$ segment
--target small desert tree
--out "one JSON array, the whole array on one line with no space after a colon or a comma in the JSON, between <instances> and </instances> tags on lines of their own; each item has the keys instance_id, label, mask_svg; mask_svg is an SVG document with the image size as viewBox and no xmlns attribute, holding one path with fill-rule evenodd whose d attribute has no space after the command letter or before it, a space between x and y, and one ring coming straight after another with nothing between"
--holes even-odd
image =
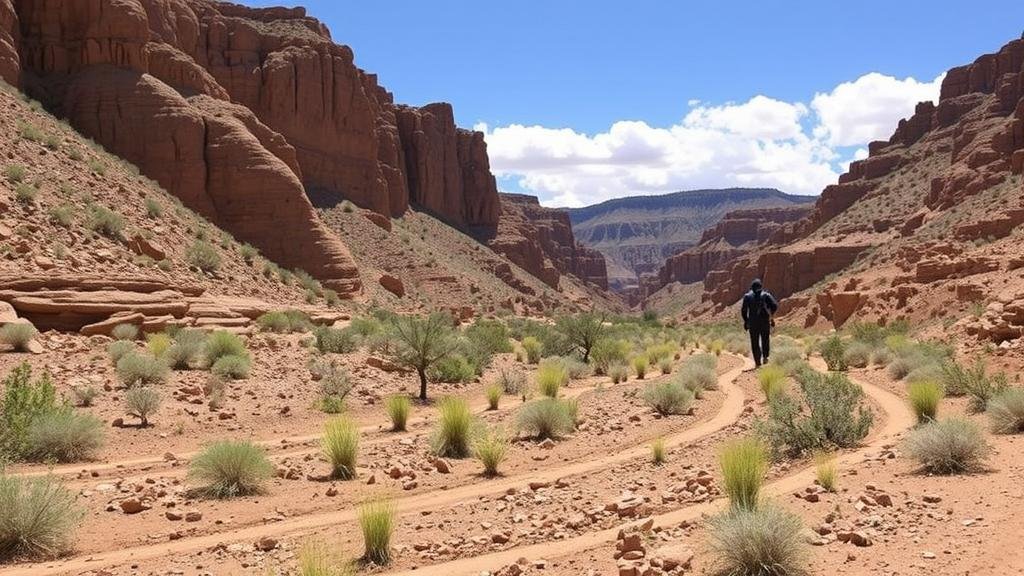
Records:
<instances>
[{"instance_id":1,"label":"small desert tree","mask_svg":"<svg viewBox=\"0 0 1024 576\"><path fill-rule=\"evenodd\" d=\"M444 314L436 313L426 317L408 316L395 318L391 325L391 331L397 344L394 357L397 362L416 371L419 378L420 386L419 399L427 400L427 371L442 359L446 358L456 350L458 343L453 333L451 318Z\"/></svg>"},{"instance_id":2,"label":"small desert tree","mask_svg":"<svg viewBox=\"0 0 1024 576\"><path fill-rule=\"evenodd\" d=\"M604 329L605 316L592 313L583 313L570 316L563 316L556 321L556 329L565 337L569 344L579 352L583 361L588 363L591 350L602 336Z\"/></svg>"}]
</instances>

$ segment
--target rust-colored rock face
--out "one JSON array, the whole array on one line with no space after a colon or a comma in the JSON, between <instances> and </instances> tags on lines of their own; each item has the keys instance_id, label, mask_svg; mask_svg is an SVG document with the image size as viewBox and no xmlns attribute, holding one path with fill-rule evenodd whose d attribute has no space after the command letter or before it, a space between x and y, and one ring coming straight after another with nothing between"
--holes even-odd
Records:
<instances>
[{"instance_id":1,"label":"rust-colored rock face","mask_svg":"<svg viewBox=\"0 0 1024 576\"><path fill-rule=\"evenodd\" d=\"M414 202L458 226L497 226L500 206L482 135L456 128L450 105L434 104L420 108L397 106L375 78L355 66L350 48L333 43L326 28L300 8L254 8L206 0L0 0L0 76L38 97L113 152L126 157L192 207L285 266L303 268L346 295L359 290L358 274L344 245L319 222L305 192L314 190L318 197L343 197L384 216L399 216Z\"/></svg>"},{"instance_id":2,"label":"rust-colored rock face","mask_svg":"<svg viewBox=\"0 0 1024 576\"><path fill-rule=\"evenodd\" d=\"M604 257L597 251L583 246L575 240L568 214L564 211L541 206L536 197L517 194L501 194L501 216L498 227L476 229L476 235L484 241L495 251L506 256L514 263L553 287L557 287L562 273L568 273L606 290L608 286L607 271Z\"/></svg>"}]
</instances>

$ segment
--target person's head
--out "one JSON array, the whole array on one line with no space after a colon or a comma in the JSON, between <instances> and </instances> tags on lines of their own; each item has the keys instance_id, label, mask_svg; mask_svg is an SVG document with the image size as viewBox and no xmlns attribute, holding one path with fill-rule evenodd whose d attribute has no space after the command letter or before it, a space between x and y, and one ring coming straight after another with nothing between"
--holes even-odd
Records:
<instances>
[{"instance_id":1,"label":"person's head","mask_svg":"<svg viewBox=\"0 0 1024 576\"><path fill-rule=\"evenodd\" d=\"M755 292L759 292L763 289L763 285L761 280L759 279L754 279L751 284L751 290Z\"/></svg>"}]
</instances>

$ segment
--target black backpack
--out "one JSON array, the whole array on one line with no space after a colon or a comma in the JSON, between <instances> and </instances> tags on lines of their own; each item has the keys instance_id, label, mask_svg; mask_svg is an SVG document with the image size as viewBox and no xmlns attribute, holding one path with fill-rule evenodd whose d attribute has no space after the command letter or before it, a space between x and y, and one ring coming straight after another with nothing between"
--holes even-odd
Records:
<instances>
[{"instance_id":1,"label":"black backpack","mask_svg":"<svg viewBox=\"0 0 1024 576\"><path fill-rule=\"evenodd\" d=\"M751 318L766 319L770 318L770 313L765 296L765 291L759 292L752 292L750 302L749 309Z\"/></svg>"}]
</instances>

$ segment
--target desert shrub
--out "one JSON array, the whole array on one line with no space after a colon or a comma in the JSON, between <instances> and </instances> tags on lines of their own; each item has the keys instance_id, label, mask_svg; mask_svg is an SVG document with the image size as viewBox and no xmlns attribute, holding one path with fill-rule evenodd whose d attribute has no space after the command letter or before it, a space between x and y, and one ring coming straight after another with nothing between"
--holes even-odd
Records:
<instances>
[{"instance_id":1,"label":"desert shrub","mask_svg":"<svg viewBox=\"0 0 1024 576\"><path fill-rule=\"evenodd\" d=\"M632 358L632 367L638 379L644 380L648 366L648 360L646 356L639 355Z\"/></svg>"},{"instance_id":2,"label":"desert shrub","mask_svg":"<svg viewBox=\"0 0 1024 576\"><path fill-rule=\"evenodd\" d=\"M356 466L359 442L359 430L354 420L344 416L333 419L327 422L322 440L322 451L331 466L331 478L348 480L356 477Z\"/></svg>"},{"instance_id":3,"label":"desert shrub","mask_svg":"<svg viewBox=\"0 0 1024 576\"><path fill-rule=\"evenodd\" d=\"M631 350L630 344L626 341L621 339L607 338L603 338L596 343L591 351L591 360L597 374L606 374L610 375L610 370L614 366L627 364Z\"/></svg>"},{"instance_id":4,"label":"desert shrub","mask_svg":"<svg viewBox=\"0 0 1024 576\"><path fill-rule=\"evenodd\" d=\"M251 359L246 355L242 356L234 355L229 355L218 358L211 367L211 372L222 379L245 379L249 376L251 365Z\"/></svg>"},{"instance_id":5,"label":"desert shrub","mask_svg":"<svg viewBox=\"0 0 1024 576\"><path fill-rule=\"evenodd\" d=\"M16 186L15 191L15 199L22 204L34 204L38 195L38 190L34 185L26 183L21 183Z\"/></svg>"},{"instance_id":6,"label":"desert shrub","mask_svg":"<svg viewBox=\"0 0 1024 576\"><path fill-rule=\"evenodd\" d=\"M614 384L618 384L627 381L629 376L629 369L627 365L620 363L615 363L610 366L607 371L608 374L611 378Z\"/></svg>"},{"instance_id":7,"label":"desert shrub","mask_svg":"<svg viewBox=\"0 0 1024 576\"><path fill-rule=\"evenodd\" d=\"M27 170L25 166L16 164L9 164L4 169L4 176L10 183L15 184L23 182L27 173Z\"/></svg>"},{"instance_id":8,"label":"desert shrub","mask_svg":"<svg viewBox=\"0 0 1024 576\"><path fill-rule=\"evenodd\" d=\"M26 439L25 457L38 461L75 462L91 459L102 446L104 439L104 423L92 414L77 412L66 405L34 417L28 427Z\"/></svg>"},{"instance_id":9,"label":"desert shrub","mask_svg":"<svg viewBox=\"0 0 1024 576\"><path fill-rule=\"evenodd\" d=\"M332 353L345 354L353 352L358 349L358 341L354 332L348 329L341 329L326 327L320 327L315 330L314 335L315 336L314 345L321 353Z\"/></svg>"},{"instance_id":10,"label":"desert shrub","mask_svg":"<svg viewBox=\"0 0 1024 576\"><path fill-rule=\"evenodd\" d=\"M889 349L884 347L880 347L873 350L871 357L871 364L881 367L888 367L896 358L895 354Z\"/></svg>"},{"instance_id":11,"label":"desert shrub","mask_svg":"<svg viewBox=\"0 0 1024 576\"><path fill-rule=\"evenodd\" d=\"M61 408L56 400L56 393L48 372L33 380L31 365L23 362L12 370L3 380L3 400L0 404L0 460L7 458L17 459L22 457L28 452L27 439L29 429L34 421Z\"/></svg>"},{"instance_id":12,"label":"desert shrub","mask_svg":"<svg viewBox=\"0 0 1024 576\"><path fill-rule=\"evenodd\" d=\"M528 403L521 407L517 416L517 425L519 430L537 439L558 439L572 432L576 425L576 408L574 403L556 398L545 397Z\"/></svg>"},{"instance_id":13,"label":"desert shrub","mask_svg":"<svg viewBox=\"0 0 1024 576\"><path fill-rule=\"evenodd\" d=\"M666 445L663 437L659 437L652 441L651 446L651 457L653 465L661 465L665 463L666 459Z\"/></svg>"},{"instance_id":14,"label":"desert shrub","mask_svg":"<svg viewBox=\"0 0 1024 576\"><path fill-rule=\"evenodd\" d=\"M72 388L72 393L75 400L75 405L83 407L88 407L93 405L95 398L99 395L99 391L95 387L91 386L76 386Z\"/></svg>"},{"instance_id":15,"label":"desert shrub","mask_svg":"<svg viewBox=\"0 0 1024 576\"><path fill-rule=\"evenodd\" d=\"M869 364L872 351L872 346L864 342L854 341L847 346L843 353L843 363L848 366L858 368L864 368Z\"/></svg>"},{"instance_id":16,"label":"desert shrub","mask_svg":"<svg viewBox=\"0 0 1024 576\"><path fill-rule=\"evenodd\" d=\"M590 376L591 372L591 368L590 365L572 357L561 357L557 359L565 368L569 376L570 380L578 380Z\"/></svg>"},{"instance_id":17,"label":"desert shrub","mask_svg":"<svg viewBox=\"0 0 1024 576\"><path fill-rule=\"evenodd\" d=\"M203 347L203 357L207 365L212 367L217 361L224 357L231 356L248 358L249 354L241 337L233 333L223 330L219 330L210 333L205 340Z\"/></svg>"},{"instance_id":18,"label":"desert shrub","mask_svg":"<svg viewBox=\"0 0 1024 576\"><path fill-rule=\"evenodd\" d=\"M93 231L112 238L119 238L125 227L125 220L121 215L101 205L94 204L90 206L90 212L87 227Z\"/></svg>"},{"instance_id":19,"label":"desert shrub","mask_svg":"<svg viewBox=\"0 0 1024 576\"><path fill-rule=\"evenodd\" d=\"M815 475L817 483L824 489L829 492L835 492L837 481L837 471L834 457L830 453L824 452L819 454L815 458Z\"/></svg>"},{"instance_id":20,"label":"desert shrub","mask_svg":"<svg viewBox=\"0 0 1024 576\"><path fill-rule=\"evenodd\" d=\"M732 576L798 576L806 574L806 552L802 534L803 527L799 517L771 503L754 509L733 508L710 518L708 529L709 544L714 557L717 573Z\"/></svg>"},{"instance_id":21,"label":"desert shrub","mask_svg":"<svg viewBox=\"0 0 1024 576\"><path fill-rule=\"evenodd\" d=\"M536 381L538 390L542 395L553 398L557 398L560 388L569 383L569 375L564 365L556 360L544 360L538 367L536 375Z\"/></svg>"},{"instance_id":22,"label":"desert shrub","mask_svg":"<svg viewBox=\"0 0 1024 576\"><path fill-rule=\"evenodd\" d=\"M536 337L528 336L522 340L522 346L526 354L527 362L530 364L537 364L540 360L542 351L542 347L540 342Z\"/></svg>"},{"instance_id":23,"label":"desert shrub","mask_svg":"<svg viewBox=\"0 0 1024 576\"><path fill-rule=\"evenodd\" d=\"M140 419L140 427L148 427L149 423L149 418L158 411L161 403L161 398L158 392L152 388L147 386L137 386L126 391L124 399L127 413L131 416Z\"/></svg>"},{"instance_id":24,"label":"desert shrub","mask_svg":"<svg viewBox=\"0 0 1024 576\"><path fill-rule=\"evenodd\" d=\"M757 427L777 453L785 453L796 456L811 451L836 447L852 447L866 436L873 422L873 415L863 404L863 390L842 374L833 373L826 376L807 371L799 380L804 405L785 394L778 394L769 403L768 419L758 423Z\"/></svg>"},{"instance_id":25,"label":"desert shrub","mask_svg":"<svg viewBox=\"0 0 1024 576\"><path fill-rule=\"evenodd\" d=\"M578 352L584 362L588 362L592 348L601 338L604 331L605 316L589 312L559 317L556 321L555 330L562 335L571 348Z\"/></svg>"},{"instance_id":26,"label":"desert shrub","mask_svg":"<svg viewBox=\"0 0 1024 576\"><path fill-rule=\"evenodd\" d=\"M14 350L18 352L27 352L29 344L38 333L32 324L16 322L18 323L10 323L0 327L0 341Z\"/></svg>"},{"instance_id":27,"label":"desert shrub","mask_svg":"<svg viewBox=\"0 0 1024 576\"><path fill-rule=\"evenodd\" d=\"M716 356L720 356L725 346L725 341L721 339L715 339L709 343L708 348L709 352L710 352Z\"/></svg>"},{"instance_id":28,"label":"desert shrub","mask_svg":"<svg viewBox=\"0 0 1024 576\"><path fill-rule=\"evenodd\" d=\"M65 227L69 227L74 221L76 212L73 206L66 204L61 205L50 208L48 212L49 218L52 223Z\"/></svg>"},{"instance_id":29,"label":"desert shrub","mask_svg":"<svg viewBox=\"0 0 1024 576\"><path fill-rule=\"evenodd\" d=\"M488 410L497 410L501 399L504 393L503 388L497 384L488 385L483 391L488 402Z\"/></svg>"},{"instance_id":30,"label":"desert shrub","mask_svg":"<svg viewBox=\"0 0 1024 576\"><path fill-rule=\"evenodd\" d=\"M503 390L505 394L514 395L519 395L524 392L526 385L526 375L520 371L514 370L507 370L503 369L499 371L498 379L498 383Z\"/></svg>"},{"instance_id":31,"label":"desert shrub","mask_svg":"<svg viewBox=\"0 0 1024 576\"><path fill-rule=\"evenodd\" d=\"M139 332L138 327L132 324L117 324L111 331L111 336L116 340L120 340L133 341L137 339Z\"/></svg>"},{"instance_id":32,"label":"desert shrub","mask_svg":"<svg viewBox=\"0 0 1024 576\"><path fill-rule=\"evenodd\" d=\"M385 409L392 424L392 431L404 431L406 428L409 414L411 410L411 402L409 397L402 395L394 395L387 398L385 402Z\"/></svg>"},{"instance_id":33,"label":"desert shrub","mask_svg":"<svg viewBox=\"0 0 1024 576\"><path fill-rule=\"evenodd\" d=\"M677 381L664 381L648 384L644 391L644 401L658 413L664 415L688 414L694 400L694 394Z\"/></svg>"},{"instance_id":34,"label":"desert shrub","mask_svg":"<svg viewBox=\"0 0 1024 576\"><path fill-rule=\"evenodd\" d=\"M396 515L393 504L387 500L370 500L359 507L359 522L364 541L364 560L380 565L386 565L390 560L391 555L390 546Z\"/></svg>"},{"instance_id":35,"label":"desert shrub","mask_svg":"<svg viewBox=\"0 0 1024 576\"><path fill-rule=\"evenodd\" d=\"M267 458L264 450L250 441L240 440L226 440L216 442L208 446L192 459L189 474L190 481L201 483L198 493L217 498L228 498L253 494L260 492L266 480L270 478L274 471L274 467Z\"/></svg>"},{"instance_id":36,"label":"desert shrub","mask_svg":"<svg viewBox=\"0 0 1024 576\"><path fill-rule=\"evenodd\" d=\"M757 372L757 378L761 389L765 396L766 400L770 402L776 395L784 392L786 375L785 370L778 366L770 363L759 368Z\"/></svg>"},{"instance_id":37,"label":"desert shrub","mask_svg":"<svg viewBox=\"0 0 1024 576\"><path fill-rule=\"evenodd\" d=\"M136 386L162 384L167 380L169 368L166 362L147 353L133 352L126 353L116 362L116 372L123 385L129 388Z\"/></svg>"},{"instance_id":38,"label":"desert shrub","mask_svg":"<svg viewBox=\"0 0 1024 576\"><path fill-rule=\"evenodd\" d=\"M318 296L322 293L323 288L320 282L318 281L305 271L297 268L294 272L294 276L299 286L305 290L313 293Z\"/></svg>"},{"instance_id":39,"label":"desert shrub","mask_svg":"<svg viewBox=\"0 0 1024 576\"><path fill-rule=\"evenodd\" d=\"M514 351L509 335L509 329L501 322L496 320L478 319L464 331L466 338L491 354L508 353Z\"/></svg>"},{"instance_id":40,"label":"desert shrub","mask_svg":"<svg viewBox=\"0 0 1024 576\"><path fill-rule=\"evenodd\" d=\"M839 335L832 335L822 341L819 345L820 352L827 366L830 371L844 371L847 369L846 356L846 345Z\"/></svg>"},{"instance_id":41,"label":"desert shrub","mask_svg":"<svg viewBox=\"0 0 1024 576\"><path fill-rule=\"evenodd\" d=\"M993 396L988 402L986 410L989 417L992 431L998 434L1012 434L1024 431L1024 389L1018 388L1008 388Z\"/></svg>"},{"instance_id":42,"label":"desert shrub","mask_svg":"<svg viewBox=\"0 0 1024 576\"><path fill-rule=\"evenodd\" d=\"M186 261L192 266L204 272L212 272L217 270L221 264L221 256L214 245L204 240L195 240L186 250Z\"/></svg>"},{"instance_id":43,"label":"desert shrub","mask_svg":"<svg viewBox=\"0 0 1024 576\"><path fill-rule=\"evenodd\" d=\"M976 424L965 418L948 418L931 422L912 430L904 440L904 451L921 465L922 469L928 472L938 474L952 474L965 472L977 469L990 450L981 430Z\"/></svg>"},{"instance_id":44,"label":"desert shrub","mask_svg":"<svg viewBox=\"0 0 1024 576\"><path fill-rule=\"evenodd\" d=\"M477 437L473 442L472 448L474 457L481 462L484 468L484 475L489 476L493 476L497 475L499 465L505 460L509 446L509 440L500 430L490 430L489 431Z\"/></svg>"},{"instance_id":45,"label":"desert shrub","mask_svg":"<svg viewBox=\"0 0 1024 576\"><path fill-rule=\"evenodd\" d=\"M163 357L172 369L179 370L187 370L202 362L204 350L206 346L207 336L203 331L192 329L182 329L175 334L173 343L167 350Z\"/></svg>"},{"instance_id":46,"label":"desert shrub","mask_svg":"<svg viewBox=\"0 0 1024 576\"><path fill-rule=\"evenodd\" d=\"M695 393L707 390L713 390L717 388L717 376L713 368L709 369L706 365L702 365L698 362L686 361L679 370L676 378L685 387Z\"/></svg>"},{"instance_id":47,"label":"desert shrub","mask_svg":"<svg viewBox=\"0 0 1024 576\"><path fill-rule=\"evenodd\" d=\"M308 315L301 311L297 310L282 310L280 311L271 311L259 316L256 320L257 325L263 332L283 333L304 332L310 329L312 325Z\"/></svg>"},{"instance_id":48,"label":"desert shrub","mask_svg":"<svg viewBox=\"0 0 1024 576\"><path fill-rule=\"evenodd\" d=\"M298 554L298 576L354 576L356 572L351 562L346 561L343 557L321 541L308 540L304 543Z\"/></svg>"},{"instance_id":49,"label":"desert shrub","mask_svg":"<svg viewBox=\"0 0 1024 576\"><path fill-rule=\"evenodd\" d=\"M753 509L759 505L759 495L768 467L767 449L758 439L749 437L732 441L725 445L719 455L719 462L722 470L724 490L734 508Z\"/></svg>"},{"instance_id":50,"label":"desert shrub","mask_svg":"<svg viewBox=\"0 0 1024 576\"><path fill-rule=\"evenodd\" d=\"M432 366L428 372L430 379L437 382L452 383L460 383L471 382L477 374L475 369L468 359L460 355L452 355L441 359Z\"/></svg>"},{"instance_id":51,"label":"desert shrub","mask_svg":"<svg viewBox=\"0 0 1024 576\"><path fill-rule=\"evenodd\" d=\"M673 367L671 359L663 359L658 362L659 369L662 375L666 375L672 372Z\"/></svg>"},{"instance_id":52,"label":"desert shrub","mask_svg":"<svg viewBox=\"0 0 1024 576\"><path fill-rule=\"evenodd\" d=\"M914 412L919 423L925 423L935 419L938 410L939 404L943 396L942 388L938 383L930 381L920 381L908 384L908 396L911 407Z\"/></svg>"},{"instance_id":53,"label":"desert shrub","mask_svg":"<svg viewBox=\"0 0 1024 576\"><path fill-rule=\"evenodd\" d=\"M971 410L980 412L984 410L989 400L1007 388L1008 384L1004 373L989 374L984 361L979 358L971 366L965 366L951 360L944 362L941 368L942 381L947 395L954 396L967 394L970 398L969 406Z\"/></svg>"},{"instance_id":54,"label":"desert shrub","mask_svg":"<svg viewBox=\"0 0 1024 576\"><path fill-rule=\"evenodd\" d=\"M454 353L458 346L458 341L453 335L451 318L444 314L432 314L427 317L409 316L393 318L390 323L390 331L396 344L392 356L397 363L415 370L420 382L420 399L427 400L427 372L433 365Z\"/></svg>"},{"instance_id":55,"label":"desert shrub","mask_svg":"<svg viewBox=\"0 0 1024 576\"><path fill-rule=\"evenodd\" d=\"M347 371L337 363L321 359L313 363L310 370L319 375L319 382L320 394L319 407L324 413L335 414L343 412L346 399L354 387Z\"/></svg>"},{"instance_id":56,"label":"desert shrub","mask_svg":"<svg viewBox=\"0 0 1024 576\"><path fill-rule=\"evenodd\" d=\"M133 354L136 352L136 348L135 344L129 341L113 341L107 347L108 356L114 365L124 357L129 354Z\"/></svg>"},{"instance_id":57,"label":"desert shrub","mask_svg":"<svg viewBox=\"0 0 1024 576\"><path fill-rule=\"evenodd\" d=\"M148 336L147 339L147 349L154 357L161 358L166 354L168 350L173 344L173 340L169 335L162 333L156 333Z\"/></svg>"},{"instance_id":58,"label":"desert shrub","mask_svg":"<svg viewBox=\"0 0 1024 576\"><path fill-rule=\"evenodd\" d=\"M63 487L58 480L50 476L31 478L11 476L0 473L0 561L15 558L43 559L60 556L70 549L72 535L85 513L76 503L76 495Z\"/></svg>"},{"instance_id":59,"label":"desert shrub","mask_svg":"<svg viewBox=\"0 0 1024 576\"><path fill-rule=\"evenodd\" d=\"M439 406L440 416L431 441L431 446L434 453L439 456L457 458L462 458L470 454L470 437L475 420L469 407L465 400L457 397L448 397L441 400Z\"/></svg>"},{"instance_id":60,"label":"desert shrub","mask_svg":"<svg viewBox=\"0 0 1024 576\"><path fill-rule=\"evenodd\" d=\"M147 196L144 200L144 207L148 218L153 219L159 219L163 214L163 207L156 199Z\"/></svg>"}]
</instances>

